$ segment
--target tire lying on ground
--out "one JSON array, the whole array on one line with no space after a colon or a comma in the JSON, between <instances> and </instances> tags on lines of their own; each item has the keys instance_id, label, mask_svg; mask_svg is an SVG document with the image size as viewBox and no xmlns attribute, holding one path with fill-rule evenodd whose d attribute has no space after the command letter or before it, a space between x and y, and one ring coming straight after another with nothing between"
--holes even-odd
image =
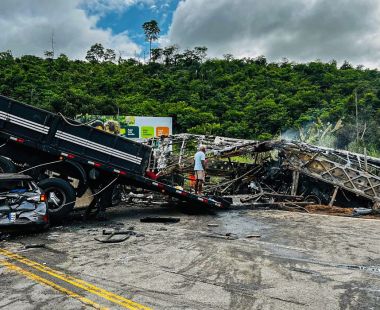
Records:
<instances>
[{"instance_id":1,"label":"tire lying on ground","mask_svg":"<svg viewBox=\"0 0 380 310\"><path fill-rule=\"evenodd\" d=\"M0 156L0 173L15 173L16 171L16 167L13 162L9 159L2 156Z\"/></svg>"},{"instance_id":2,"label":"tire lying on ground","mask_svg":"<svg viewBox=\"0 0 380 310\"><path fill-rule=\"evenodd\" d=\"M39 186L43 189L46 195L48 203L48 213L51 221L55 222L60 221L66 217L73 209L75 205L76 197L76 193L73 187L66 181L62 179L58 178L48 178L39 182Z\"/></svg>"}]
</instances>

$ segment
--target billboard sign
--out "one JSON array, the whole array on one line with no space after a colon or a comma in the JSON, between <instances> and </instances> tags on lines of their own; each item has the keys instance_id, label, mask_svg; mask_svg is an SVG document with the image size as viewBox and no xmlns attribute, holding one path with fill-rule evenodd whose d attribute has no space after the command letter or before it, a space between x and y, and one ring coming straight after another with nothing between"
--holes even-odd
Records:
<instances>
[{"instance_id":1,"label":"billboard sign","mask_svg":"<svg viewBox=\"0 0 380 310\"><path fill-rule=\"evenodd\" d=\"M97 120L101 121L104 125L105 130L112 132L108 129L116 127L118 132L113 132L118 134L127 138L134 139L147 139L155 137L168 136L173 134L172 127L172 117L156 117L134 116L121 116L123 115L115 116L93 115L83 115L76 118L82 122L88 122L92 120ZM112 122L116 122L116 126L112 126L106 125Z\"/></svg>"}]
</instances>

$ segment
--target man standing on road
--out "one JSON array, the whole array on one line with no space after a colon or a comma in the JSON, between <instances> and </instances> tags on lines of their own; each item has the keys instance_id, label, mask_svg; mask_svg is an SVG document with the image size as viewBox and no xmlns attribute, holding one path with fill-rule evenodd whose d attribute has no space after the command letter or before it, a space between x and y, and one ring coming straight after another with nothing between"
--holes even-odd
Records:
<instances>
[{"instance_id":1,"label":"man standing on road","mask_svg":"<svg viewBox=\"0 0 380 310\"><path fill-rule=\"evenodd\" d=\"M205 157L206 148L202 145L199 149L199 151L195 154L194 159L194 168L196 181L195 182L195 194L200 195L202 195L202 190L203 184L205 180L205 165L206 155Z\"/></svg>"}]
</instances>

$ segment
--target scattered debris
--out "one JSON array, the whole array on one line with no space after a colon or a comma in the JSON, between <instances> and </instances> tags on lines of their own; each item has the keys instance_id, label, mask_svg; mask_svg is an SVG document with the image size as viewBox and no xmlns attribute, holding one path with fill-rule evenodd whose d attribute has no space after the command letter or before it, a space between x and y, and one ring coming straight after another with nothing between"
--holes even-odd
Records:
<instances>
[{"instance_id":1,"label":"scattered debris","mask_svg":"<svg viewBox=\"0 0 380 310\"><path fill-rule=\"evenodd\" d=\"M379 274L380 272L380 266L373 266L357 265L353 265L339 264L335 267L342 268L356 270L361 270L370 272Z\"/></svg>"},{"instance_id":2,"label":"scattered debris","mask_svg":"<svg viewBox=\"0 0 380 310\"><path fill-rule=\"evenodd\" d=\"M38 248L45 248L45 244L28 244L24 246L25 249Z\"/></svg>"},{"instance_id":3,"label":"scattered debris","mask_svg":"<svg viewBox=\"0 0 380 310\"><path fill-rule=\"evenodd\" d=\"M96 237L94 239L102 243L118 243L123 242L130 238L132 236L138 237L142 237L145 235L137 233L132 229L133 230L116 230L110 231L104 230L102 231L102 235L106 235L109 236L103 239L100 239ZM119 238L112 238L117 235L122 235L125 237Z\"/></svg>"},{"instance_id":4,"label":"scattered debris","mask_svg":"<svg viewBox=\"0 0 380 310\"><path fill-rule=\"evenodd\" d=\"M248 235L244 238L260 238L261 236L262 235L252 234L250 235Z\"/></svg>"},{"instance_id":5,"label":"scattered debris","mask_svg":"<svg viewBox=\"0 0 380 310\"><path fill-rule=\"evenodd\" d=\"M211 223L206 225L209 227L216 227L220 226L217 224Z\"/></svg>"},{"instance_id":6,"label":"scattered debris","mask_svg":"<svg viewBox=\"0 0 380 310\"><path fill-rule=\"evenodd\" d=\"M157 231L167 231L168 229L164 227L161 227L157 228Z\"/></svg>"},{"instance_id":7,"label":"scattered debris","mask_svg":"<svg viewBox=\"0 0 380 310\"><path fill-rule=\"evenodd\" d=\"M28 230L31 231L36 228L43 230L49 228L47 201L47 197L41 188L33 180L31 176L27 175L12 173L0 173L0 228L2 231L11 232L24 231ZM5 160L2 156L0 159ZM12 164L12 162L7 163Z\"/></svg>"},{"instance_id":8,"label":"scattered debris","mask_svg":"<svg viewBox=\"0 0 380 310\"><path fill-rule=\"evenodd\" d=\"M373 210L368 208L354 208L354 215L368 215L373 213Z\"/></svg>"},{"instance_id":9,"label":"scattered debris","mask_svg":"<svg viewBox=\"0 0 380 310\"><path fill-rule=\"evenodd\" d=\"M224 234L215 233L213 234L203 234L204 237L215 238L230 240L234 240L238 239L238 235L232 233L228 233Z\"/></svg>"},{"instance_id":10,"label":"scattered debris","mask_svg":"<svg viewBox=\"0 0 380 310\"><path fill-rule=\"evenodd\" d=\"M166 217L145 217L140 219L140 222L147 223L176 223L180 222L180 218Z\"/></svg>"},{"instance_id":11,"label":"scattered debris","mask_svg":"<svg viewBox=\"0 0 380 310\"><path fill-rule=\"evenodd\" d=\"M184 188L193 186L193 165L192 158L198 145L205 145L207 150L207 172L208 178L204 187L204 193L209 196L230 200L235 206L236 202L234 197L243 195L238 203L242 206L249 206L266 207L274 204L284 209L289 208L309 212L308 205L321 205L347 207L367 207L373 209L380 209L380 159L346 151L314 146L305 143L283 140L262 142L251 140L244 140L215 136L184 134L178 134L160 140L154 151L153 168L158 171L159 178L167 183Z\"/></svg>"},{"instance_id":12,"label":"scattered debris","mask_svg":"<svg viewBox=\"0 0 380 310\"><path fill-rule=\"evenodd\" d=\"M295 267L291 267L290 270L298 272L307 274L318 275L318 273L314 271L306 269L299 268Z\"/></svg>"},{"instance_id":13,"label":"scattered debris","mask_svg":"<svg viewBox=\"0 0 380 310\"><path fill-rule=\"evenodd\" d=\"M310 206L305 206L305 210L306 209L311 213L316 213L332 215L342 215L351 216L353 213L353 209L351 208L343 208L331 206L323 205L308 205Z\"/></svg>"}]
</instances>

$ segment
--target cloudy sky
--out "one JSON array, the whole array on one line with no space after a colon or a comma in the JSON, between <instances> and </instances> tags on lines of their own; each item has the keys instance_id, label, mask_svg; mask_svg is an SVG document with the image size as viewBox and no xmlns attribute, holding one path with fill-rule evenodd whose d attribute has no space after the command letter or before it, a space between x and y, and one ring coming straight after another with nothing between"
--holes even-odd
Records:
<instances>
[{"instance_id":1,"label":"cloudy sky","mask_svg":"<svg viewBox=\"0 0 380 310\"><path fill-rule=\"evenodd\" d=\"M97 42L114 49L125 57L143 54L147 49L141 27L142 23L151 19L157 19L162 30L161 44L178 44L183 49L201 45L208 46L210 57L220 57L224 54L232 54L236 57L253 57L264 55L273 62L286 58L292 61L303 62L319 59L325 61L335 59L340 62L347 60L354 64L380 68L380 0L0 0L0 51L11 50L15 55L32 54L42 56L44 51L50 49L52 32L54 36L56 54L63 53L72 58L83 59L90 46Z\"/></svg>"}]
</instances>

